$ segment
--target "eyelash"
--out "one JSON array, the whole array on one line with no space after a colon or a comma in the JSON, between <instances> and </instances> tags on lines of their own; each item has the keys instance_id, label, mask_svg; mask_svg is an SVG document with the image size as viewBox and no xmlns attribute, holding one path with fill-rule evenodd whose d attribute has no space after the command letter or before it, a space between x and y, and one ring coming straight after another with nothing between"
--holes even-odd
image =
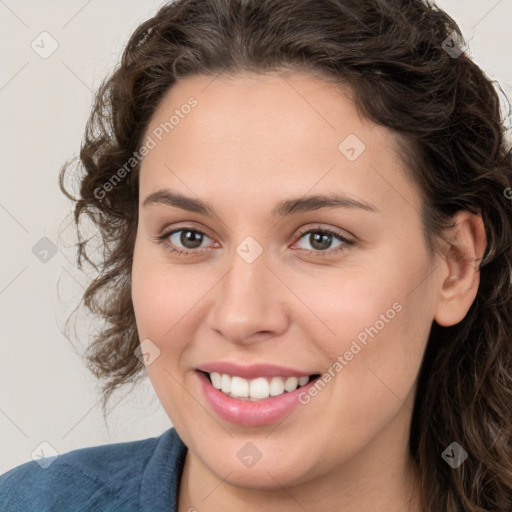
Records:
<instances>
[{"instance_id":1,"label":"eyelash","mask_svg":"<svg viewBox=\"0 0 512 512\"><path fill-rule=\"evenodd\" d=\"M324 257L333 256L341 253L354 244L354 240L350 239L336 231L319 226L315 228L304 229L299 232L296 242L300 240L305 235L312 233L319 233L331 235L343 243L339 247L333 250L327 250L323 251L319 250L309 250L307 256L310 257ZM207 234L190 226L184 226L177 229L166 231L155 238L155 242L165 246L172 253L178 256L201 255L207 250L207 248L195 249L187 249L183 250L174 248L169 244L168 239L171 235L184 231L191 231L210 238Z\"/></svg>"}]
</instances>

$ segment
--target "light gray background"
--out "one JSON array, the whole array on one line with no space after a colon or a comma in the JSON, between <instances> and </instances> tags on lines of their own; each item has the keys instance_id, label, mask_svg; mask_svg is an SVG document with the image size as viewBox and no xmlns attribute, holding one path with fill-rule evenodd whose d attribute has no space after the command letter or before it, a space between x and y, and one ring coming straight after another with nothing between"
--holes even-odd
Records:
<instances>
[{"instance_id":1,"label":"light gray background","mask_svg":"<svg viewBox=\"0 0 512 512\"><path fill-rule=\"evenodd\" d=\"M0 40L3 53L0 70L1 151L0 212L1 247L0 254L0 336L2 351L0 365L0 474L45 450L45 455L51 455L45 441L59 453L82 447L158 436L171 425L147 378L142 386L122 399L105 426L95 381L61 332L65 320L77 303L89 277L75 267L74 226L69 224L71 204L61 193L57 184L58 170L65 161L78 153L94 90L115 65L129 36L137 25L155 13L164 2L115 0L68 0L39 2L24 0L0 0ZM507 95L512 98L511 26L512 0L439 0L438 4L458 21L469 44L469 52L490 77L499 81ZM47 31L58 43L58 49L45 60L30 47L34 40L42 46L40 33ZM32 248L44 236L59 249L45 264L33 255ZM84 344L94 326L84 318L82 330Z\"/></svg>"}]
</instances>

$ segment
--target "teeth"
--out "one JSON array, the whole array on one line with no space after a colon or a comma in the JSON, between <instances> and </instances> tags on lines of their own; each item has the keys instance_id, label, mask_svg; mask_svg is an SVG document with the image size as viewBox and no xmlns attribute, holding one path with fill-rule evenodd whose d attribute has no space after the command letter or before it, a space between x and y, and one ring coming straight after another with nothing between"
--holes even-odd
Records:
<instances>
[{"instance_id":1,"label":"teeth","mask_svg":"<svg viewBox=\"0 0 512 512\"><path fill-rule=\"evenodd\" d=\"M309 380L309 376L301 377L280 377L276 376L271 378L261 377L255 379L249 380L236 376L232 377L226 374L221 374L214 371L209 374L213 386L229 396L236 398L250 400L259 400L283 394L285 392L291 392L297 389L297 387L305 385Z\"/></svg>"},{"instance_id":2,"label":"teeth","mask_svg":"<svg viewBox=\"0 0 512 512\"><path fill-rule=\"evenodd\" d=\"M246 380L236 376L231 378L230 392L236 394L236 396L247 398L249 396L250 389L249 382Z\"/></svg>"},{"instance_id":3,"label":"teeth","mask_svg":"<svg viewBox=\"0 0 512 512\"><path fill-rule=\"evenodd\" d=\"M269 392L270 396L277 396L284 393L285 389L285 385L284 380L283 378L275 377L270 381Z\"/></svg>"},{"instance_id":4,"label":"teeth","mask_svg":"<svg viewBox=\"0 0 512 512\"><path fill-rule=\"evenodd\" d=\"M266 398L270 396L269 391L269 384L266 378L261 377L254 379L249 382L249 397L252 398L261 399ZM238 389L234 386L231 391L232 395L238 397L242 397L238 393ZM244 379L239 378L241 381L244 380L248 382ZM235 378L231 379L235 381Z\"/></svg>"},{"instance_id":5,"label":"teeth","mask_svg":"<svg viewBox=\"0 0 512 512\"><path fill-rule=\"evenodd\" d=\"M209 374L213 385L216 389L221 389L222 381L221 375L220 374L216 372L213 372Z\"/></svg>"},{"instance_id":6,"label":"teeth","mask_svg":"<svg viewBox=\"0 0 512 512\"><path fill-rule=\"evenodd\" d=\"M226 393L230 393L231 387L231 379L228 375L224 374L221 377L221 388L222 392Z\"/></svg>"},{"instance_id":7,"label":"teeth","mask_svg":"<svg viewBox=\"0 0 512 512\"><path fill-rule=\"evenodd\" d=\"M290 377L285 381L284 386L285 390L289 392L294 390L297 389L298 385L298 378L296 377Z\"/></svg>"}]
</instances>

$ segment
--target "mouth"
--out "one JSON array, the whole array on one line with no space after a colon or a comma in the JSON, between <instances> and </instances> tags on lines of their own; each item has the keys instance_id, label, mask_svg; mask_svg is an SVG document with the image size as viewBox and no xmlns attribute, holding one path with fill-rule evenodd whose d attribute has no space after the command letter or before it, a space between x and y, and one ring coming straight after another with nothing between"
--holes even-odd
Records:
<instances>
[{"instance_id":1,"label":"mouth","mask_svg":"<svg viewBox=\"0 0 512 512\"><path fill-rule=\"evenodd\" d=\"M199 373L203 374L210 384L225 395L236 400L247 401L260 401L270 399L282 395L293 392L307 385L321 375L318 373L307 376L262 376L251 379L246 379L239 376L216 372L209 372L197 370Z\"/></svg>"},{"instance_id":2,"label":"mouth","mask_svg":"<svg viewBox=\"0 0 512 512\"><path fill-rule=\"evenodd\" d=\"M316 386L321 374L308 374L283 370L290 375L285 377L277 374L277 367L270 371L267 365L267 375L259 377L257 372L242 369L240 373L245 371L248 379L233 375L218 372L196 369L195 373L198 378L198 383L211 410L220 418L231 423L246 427L257 427L269 425L283 420L303 404L308 403L303 401L301 397L310 393L310 388ZM322 401L316 401L316 407L322 407ZM232 373L237 372L233 368ZM293 373L299 373L294 377Z\"/></svg>"}]
</instances>

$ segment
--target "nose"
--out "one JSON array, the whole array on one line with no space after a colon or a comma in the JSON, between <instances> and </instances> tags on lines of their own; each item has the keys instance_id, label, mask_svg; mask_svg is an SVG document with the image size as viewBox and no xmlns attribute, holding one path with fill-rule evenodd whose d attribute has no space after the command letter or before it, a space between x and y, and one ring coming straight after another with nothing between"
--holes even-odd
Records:
<instances>
[{"instance_id":1,"label":"nose","mask_svg":"<svg viewBox=\"0 0 512 512\"><path fill-rule=\"evenodd\" d=\"M272 338L281 336L287 329L289 321L289 315L287 298L290 293L284 284L277 276L278 272L270 268L268 259L264 251L252 261L234 251L230 268L221 280L217 286L217 293L209 319L209 326L225 339L233 343L246 345Z\"/></svg>"}]
</instances>

